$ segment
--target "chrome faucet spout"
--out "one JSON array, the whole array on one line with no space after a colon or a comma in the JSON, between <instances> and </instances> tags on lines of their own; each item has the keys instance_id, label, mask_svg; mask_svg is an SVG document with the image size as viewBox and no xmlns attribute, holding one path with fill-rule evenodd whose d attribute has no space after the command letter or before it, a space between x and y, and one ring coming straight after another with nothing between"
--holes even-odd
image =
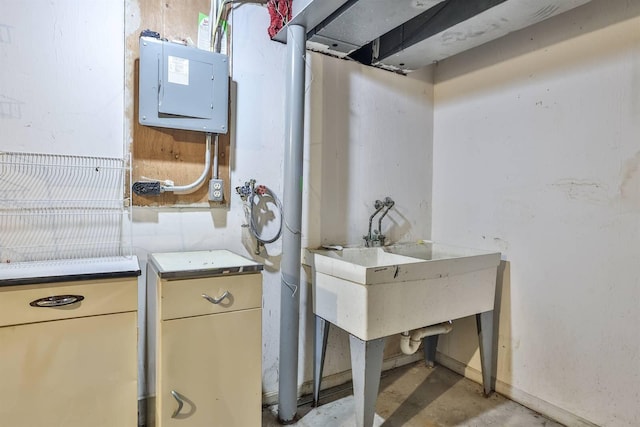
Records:
<instances>
[{"instance_id":1,"label":"chrome faucet spout","mask_svg":"<svg viewBox=\"0 0 640 427\"><path fill-rule=\"evenodd\" d=\"M385 206L384 202L380 201L381 200L376 200L374 203L375 212L370 216L369 220L368 235L367 235L370 240L372 237L372 223L374 218Z\"/></svg>"},{"instance_id":2,"label":"chrome faucet spout","mask_svg":"<svg viewBox=\"0 0 640 427\"><path fill-rule=\"evenodd\" d=\"M368 234L362 237L365 241L366 247L383 246L385 241L385 237L382 233L381 224L383 218L394 205L395 203L390 197L386 197L384 201L377 200L374 202L375 212L371 215L369 219L369 223ZM378 224L378 230L372 230L372 225L374 217L385 207L387 208L385 212L380 216Z\"/></svg>"},{"instance_id":3,"label":"chrome faucet spout","mask_svg":"<svg viewBox=\"0 0 640 427\"><path fill-rule=\"evenodd\" d=\"M395 203L390 197L386 197L384 201L384 205L386 209L380 217L378 223L378 229L381 234L382 232L382 221L384 217L388 214L389 210L393 207Z\"/></svg>"}]
</instances>

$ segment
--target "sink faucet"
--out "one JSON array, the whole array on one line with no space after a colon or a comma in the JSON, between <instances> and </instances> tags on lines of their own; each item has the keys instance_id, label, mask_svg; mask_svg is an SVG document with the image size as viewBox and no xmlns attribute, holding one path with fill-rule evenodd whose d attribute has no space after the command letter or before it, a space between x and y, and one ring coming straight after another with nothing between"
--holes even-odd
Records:
<instances>
[{"instance_id":1,"label":"sink faucet","mask_svg":"<svg viewBox=\"0 0 640 427\"><path fill-rule=\"evenodd\" d=\"M374 203L375 212L369 217L369 223L368 234L362 237L364 238L366 247L371 247L384 246L386 237L382 233L382 219L386 216L390 209L394 206L395 202L390 197L386 197L384 201L376 200ZM378 230L372 230L372 223L375 216L385 207L387 208L380 217L378 223Z\"/></svg>"}]
</instances>

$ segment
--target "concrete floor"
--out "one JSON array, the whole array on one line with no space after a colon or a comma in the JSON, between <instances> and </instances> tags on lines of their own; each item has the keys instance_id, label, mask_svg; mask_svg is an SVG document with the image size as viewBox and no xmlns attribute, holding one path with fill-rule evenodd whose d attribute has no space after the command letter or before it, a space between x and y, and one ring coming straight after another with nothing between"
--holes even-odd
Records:
<instances>
[{"instance_id":1,"label":"concrete floor","mask_svg":"<svg viewBox=\"0 0 640 427\"><path fill-rule=\"evenodd\" d=\"M483 398L481 386L441 366L430 369L424 366L423 361L383 373L376 408L374 427L440 427L457 426L476 427L489 426L512 427L533 427L537 426L556 427L563 426L495 393L489 398ZM298 412L299 421L294 425L302 427L351 427L355 425L351 387L346 386L336 390L331 390L321 393L320 406L313 409L310 404L300 406ZM263 410L262 427L273 427L281 425L277 422L276 406Z\"/></svg>"}]
</instances>

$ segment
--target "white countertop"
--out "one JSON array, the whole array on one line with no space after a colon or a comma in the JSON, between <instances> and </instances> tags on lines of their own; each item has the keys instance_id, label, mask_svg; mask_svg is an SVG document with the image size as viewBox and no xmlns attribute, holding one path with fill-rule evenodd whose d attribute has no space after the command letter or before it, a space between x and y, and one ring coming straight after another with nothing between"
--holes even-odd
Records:
<instances>
[{"instance_id":1,"label":"white countertop","mask_svg":"<svg viewBox=\"0 0 640 427\"><path fill-rule=\"evenodd\" d=\"M227 250L210 250L206 251L194 251L178 252L156 253L149 254L149 262L161 277L166 278L206 277L230 274L238 274L252 272L257 272L263 270L263 265Z\"/></svg>"},{"instance_id":2,"label":"white countertop","mask_svg":"<svg viewBox=\"0 0 640 427\"><path fill-rule=\"evenodd\" d=\"M141 275L137 256L117 257L70 259L9 263L0 264L0 285L54 282L69 280L91 279L107 277L136 276Z\"/></svg>"}]
</instances>

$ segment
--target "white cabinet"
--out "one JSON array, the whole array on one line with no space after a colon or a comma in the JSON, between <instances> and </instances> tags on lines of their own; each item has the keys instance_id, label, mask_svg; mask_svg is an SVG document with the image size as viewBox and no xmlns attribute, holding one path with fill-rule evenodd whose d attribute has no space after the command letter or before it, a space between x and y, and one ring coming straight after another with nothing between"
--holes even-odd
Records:
<instances>
[{"instance_id":1,"label":"white cabinet","mask_svg":"<svg viewBox=\"0 0 640 427\"><path fill-rule=\"evenodd\" d=\"M159 427L191 427L210 426L233 427L259 426L261 422L261 316L262 294L261 265L226 251L199 251L171 254L154 254L150 256L148 279L149 305L156 307L153 320L155 343L152 355L155 366L155 404L150 407L149 424Z\"/></svg>"},{"instance_id":2,"label":"white cabinet","mask_svg":"<svg viewBox=\"0 0 640 427\"><path fill-rule=\"evenodd\" d=\"M104 427L137 426L137 277L113 279L88 280L45 284L0 286L0 425L15 427L45 426L50 427ZM40 300L40 306L33 302Z\"/></svg>"}]
</instances>

